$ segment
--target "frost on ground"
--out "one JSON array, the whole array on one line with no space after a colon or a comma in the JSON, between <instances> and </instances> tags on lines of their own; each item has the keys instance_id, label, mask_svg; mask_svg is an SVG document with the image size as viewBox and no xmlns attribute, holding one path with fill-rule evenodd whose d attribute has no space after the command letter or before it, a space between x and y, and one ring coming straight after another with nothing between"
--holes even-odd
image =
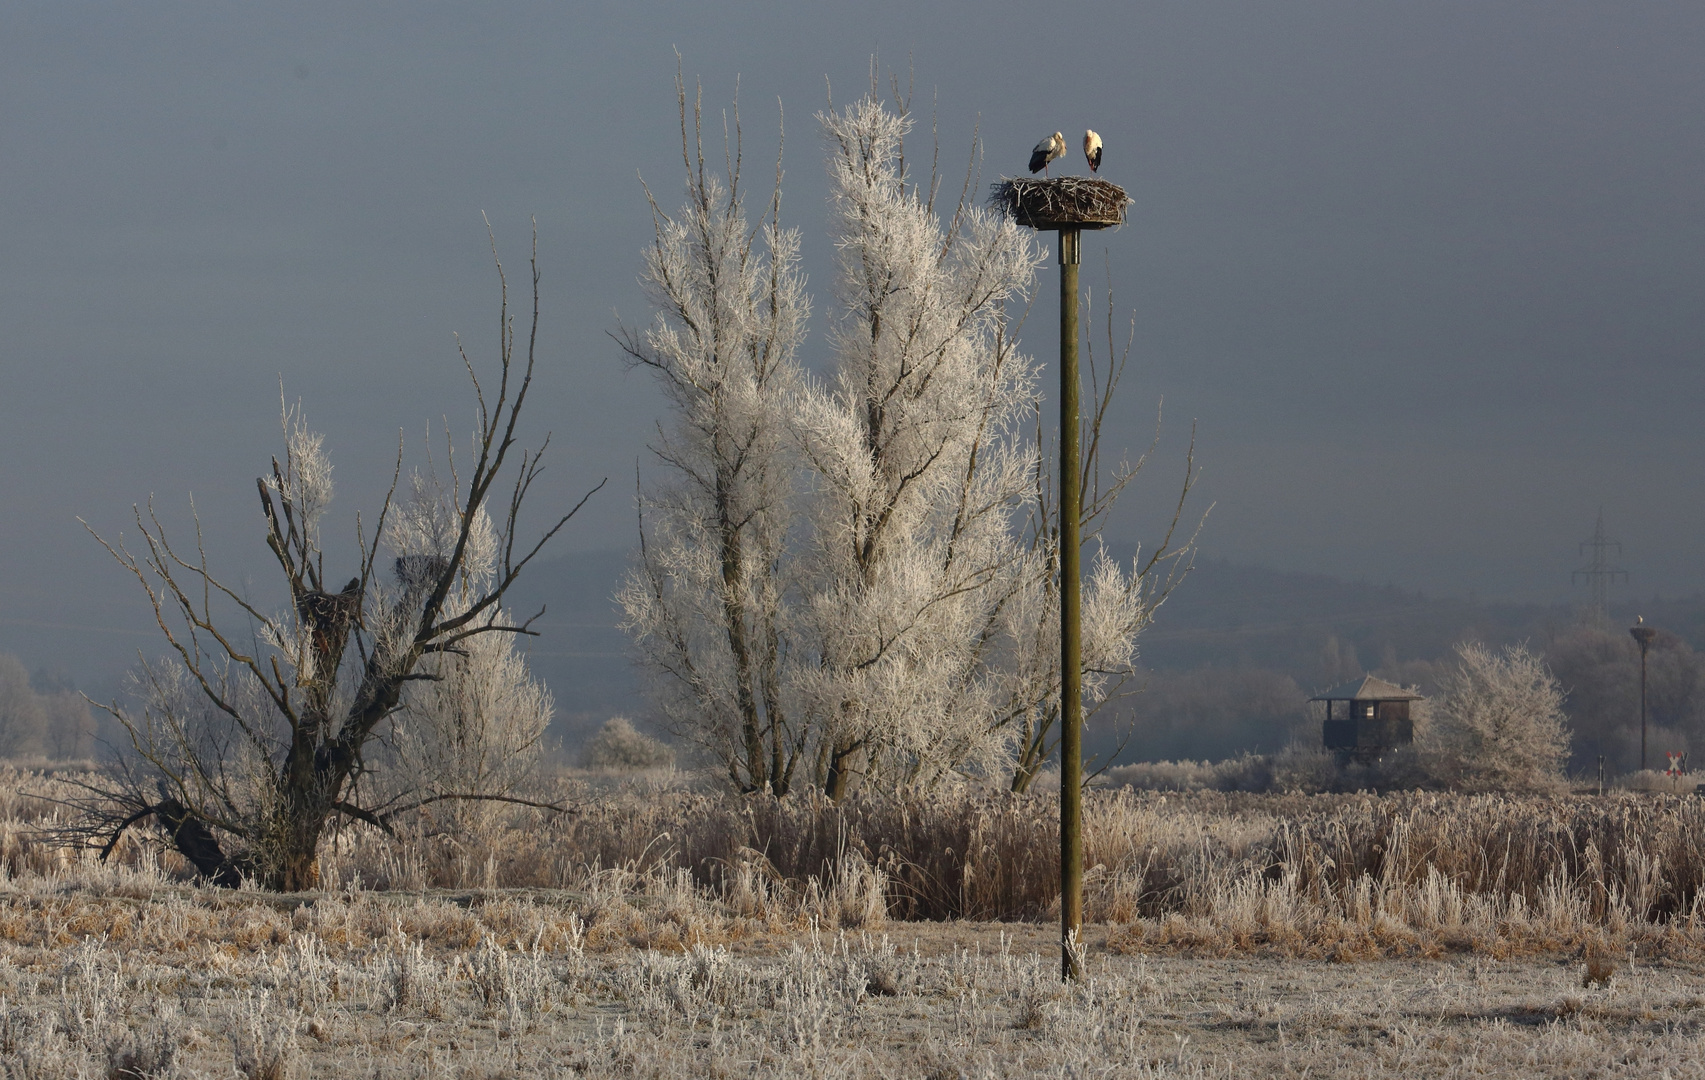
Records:
<instances>
[{"instance_id":1,"label":"frost on ground","mask_svg":"<svg viewBox=\"0 0 1705 1080\"><path fill-rule=\"evenodd\" d=\"M579 811L547 819L526 808L470 833L343 833L322 852L322 892L286 894L197 886L177 853L132 832L106 863L93 850L53 842L65 780L0 771L0 1079L204 1077L897 1076L1705 1076L1699 1052L1705 983L1705 800L1678 795L1605 797L1144 795L1101 791L1088 800L1088 984L1067 989L1057 982L1055 820L1043 798L949 794L914 802L737 799L649 786L602 794L564 789Z\"/></svg>"},{"instance_id":2,"label":"frost on ground","mask_svg":"<svg viewBox=\"0 0 1705 1080\"><path fill-rule=\"evenodd\" d=\"M1091 934L1087 984L1062 987L1051 928L1032 924L890 924L885 932L842 931L714 917L690 894L490 892L417 894L353 892L291 897L166 885L145 875L116 872L82 881L14 880L0 884L0 1076L21 1077L219 1077L892 1076L1685 1076L1705 1075L1698 1048L1705 1008L1705 972L1697 962L1658 957L1492 959L1482 954L1346 963L1255 953L1209 956L1109 951L1106 927Z\"/></svg>"}]
</instances>

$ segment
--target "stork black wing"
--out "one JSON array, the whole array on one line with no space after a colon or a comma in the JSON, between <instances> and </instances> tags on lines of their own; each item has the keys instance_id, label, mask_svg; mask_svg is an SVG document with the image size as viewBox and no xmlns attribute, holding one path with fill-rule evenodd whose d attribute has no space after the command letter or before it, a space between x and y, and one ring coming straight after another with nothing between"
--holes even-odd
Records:
<instances>
[{"instance_id":1,"label":"stork black wing","mask_svg":"<svg viewBox=\"0 0 1705 1080\"><path fill-rule=\"evenodd\" d=\"M1103 147L1097 146L1093 152L1088 155L1088 162L1093 173L1098 170L1102 159Z\"/></svg>"},{"instance_id":2,"label":"stork black wing","mask_svg":"<svg viewBox=\"0 0 1705 1080\"><path fill-rule=\"evenodd\" d=\"M1034 173L1043 170L1051 159L1045 143L1044 147L1040 147L1034 150L1029 162L1029 172Z\"/></svg>"}]
</instances>

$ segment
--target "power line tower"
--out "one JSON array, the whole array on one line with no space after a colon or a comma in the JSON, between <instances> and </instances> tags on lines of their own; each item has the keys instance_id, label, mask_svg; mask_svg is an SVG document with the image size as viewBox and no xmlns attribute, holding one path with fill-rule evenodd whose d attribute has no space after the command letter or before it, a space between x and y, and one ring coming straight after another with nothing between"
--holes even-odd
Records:
<instances>
[{"instance_id":1,"label":"power line tower","mask_svg":"<svg viewBox=\"0 0 1705 1080\"><path fill-rule=\"evenodd\" d=\"M1606 535L1603 522L1603 513L1600 507L1592 539L1579 545L1581 554L1590 556L1586 565L1572 573L1572 583L1586 579L1591 589L1591 602L1588 610L1595 619L1605 622L1608 618L1608 588L1619 578L1625 585L1628 581L1628 572L1612 564L1611 555L1621 555L1622 545Z\"/></svg>"}]
</instances>

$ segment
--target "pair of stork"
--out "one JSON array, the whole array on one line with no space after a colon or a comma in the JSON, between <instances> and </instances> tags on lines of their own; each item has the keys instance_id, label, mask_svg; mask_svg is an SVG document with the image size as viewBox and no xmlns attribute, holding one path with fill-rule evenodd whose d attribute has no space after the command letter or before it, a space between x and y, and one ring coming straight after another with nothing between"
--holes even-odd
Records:
<instances>
[{"instance_id":1,"label":"pair of stork","mask_svg":"<svg viewBox=\"0 0 1705 1080\"><path fill-rule=\"evenodd\" d=\"M1066 143L1062 133L1057 131L1036 145L1029 161L1029 172L1034 173L1040 171L1046 173L1048 164L1066 155ZM1094 130L1086 130L1083 140L1084 152L1092 172L1097 172L1102 159L1102 139Z\"/></svg>"}]
</instances>

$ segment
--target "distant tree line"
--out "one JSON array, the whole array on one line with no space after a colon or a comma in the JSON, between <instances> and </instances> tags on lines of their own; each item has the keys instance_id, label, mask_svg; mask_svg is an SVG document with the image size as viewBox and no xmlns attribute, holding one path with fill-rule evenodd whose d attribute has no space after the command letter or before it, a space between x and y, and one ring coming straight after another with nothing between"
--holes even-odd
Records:
<instances>
[{"instance_id":1,"label":"distant tree line","mask_svg":"<svg viewBox=\"0 0 1705 1080\"><path fill-rule=\"evenodd\" d=\"M1354 644L1330 634L1321 645L1313 671L1294 673L1243 664L1146 673L1136 684L1140 691L1124 701L1116 723L1105 726L1093 747L1104 755L1123 745L1122 761L1222 761L1248 754L1276 754L1288 746L1319 747L1320 709L1307 703L1312 692L1365 674ZM1639 650L1624 628L1583 616L1526 645L1526 657L1553 677L1561 697L1559 716L1569 740L1558 770L1576 777L1596 777L1600 754L1611 777L1639 769ZM1690 753L1694 767L1705 766L1705 658L1680 636L1660 631L1648 654L1648 765L1657 770L1667 766L1666 752ZM1368 672L1393 683L1416 688L1432 701L1423 711L1433 715L1460 678L1462 656L1399 659L1390 651Z\"/></svg>"},{"instance_id":2,"label":"distant tree line","mask_svg":"<svg viewBox=\"0 0 1705 1080\"><path fill-rule=\"evenodd\" d=\"M1569 695L1565 705L1574 735L1569 769L1582 776L1596 772L1598 755L1603 755L1611 773L1626 773L1639 767L1640 650L1625 628L1586 618L1554 636L1543 648L1546 659ZM1693 767L1705 766L1705 659L1686 640L1661 630L1648 650L1647 681L1649 766L1660 769L1666 766L1665 751L1691 753Z\"/></svg>"},{"instance_id":3,"label":"distant tree line","mask_svg":"<svg viewBox=\"0 0 1705 1080\"><path fill-rule=\"evenodd\" d=\"M0 757L64 760L88 758L95 749L96 721L87 702L70 681L39 670L34 676L17 657L0 653Z\"/></svg>"}]
</instances>

